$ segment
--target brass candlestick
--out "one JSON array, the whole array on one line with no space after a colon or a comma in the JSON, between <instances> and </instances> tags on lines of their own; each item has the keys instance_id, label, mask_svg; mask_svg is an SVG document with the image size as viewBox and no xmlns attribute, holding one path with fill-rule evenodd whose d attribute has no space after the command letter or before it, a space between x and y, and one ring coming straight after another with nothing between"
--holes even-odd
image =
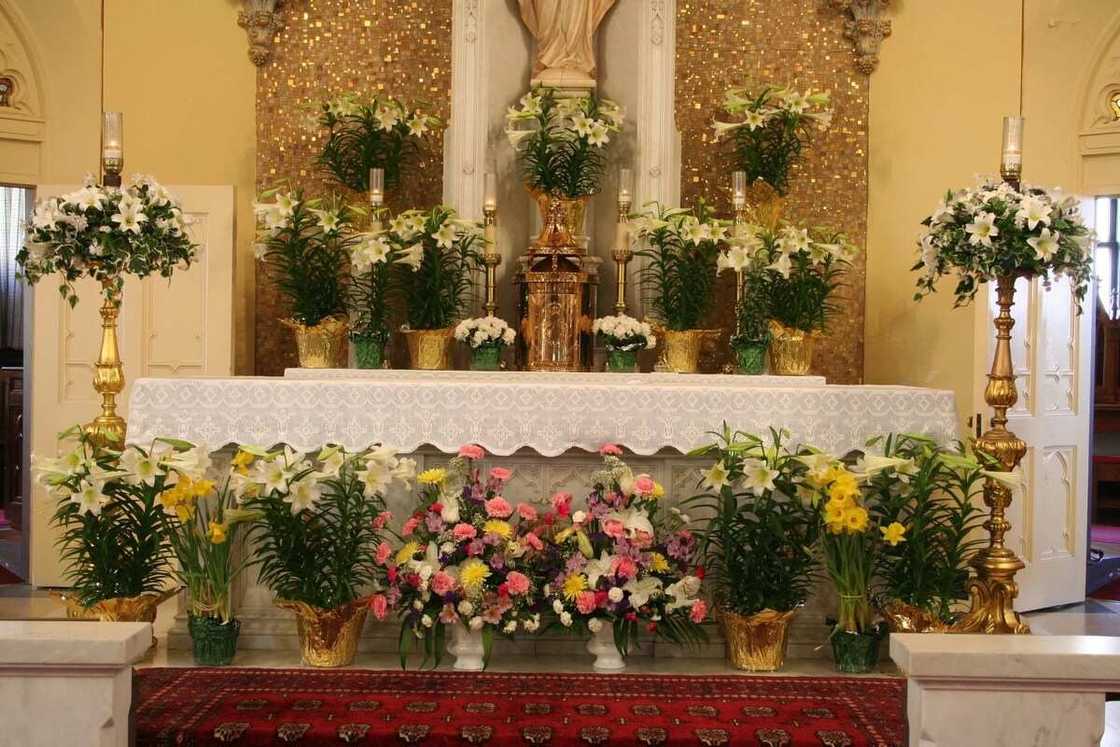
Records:
<instances>
[{"instance_id":1,"label":"brass candlestick","mask_svg":"<svg viewBox=\"0 0 1120 747\"><path fill-rule=\"evenodd\" d=\"M620 315L625 314L627 310L626 294L628 265L633 255L629 241L629 218L631 207L630 200L620 195L618 203L617 232L616 246L612 251L612 257L616 264L616 295L615 312Z\"/></svg>"},{"instance_id":2,"label":"brass candlestick","mask_svg":"<svg viewBox=\"0 0 1120 747\"><path fill-rule=\"evenodd\" d=\"M496 271L502 260L501 256L496 247L496 206L488 203L484 208L484 230L486 245L484 249L483 260L486 267L486 283L484 309L487 316L494 316L497 309L496 296Z\"/></svg>"},{"instance_id":3,"label":"brass candlestick","mask_svg":"<svg viewBox=\"0 0 1120 747\"><path fill-rule=\"evenodd\" d=\"M735 270L736 282L735 311L736 324L735 325L735 335L738 336L741 332L740 309L742 305L744 292L744 273L742 269ZM734 220L735 225L743 225L747 223L747 211L745 199L740 200L737 195L734 202L735 215Z\"/></svg>"},{"instance_id":4,"label":"brass candlestick","mask_svg":"<svg viewBox=\"0 0 1120 747\"><path fill-rule=\"evenodd\" d=\"M102 338L100 352L95 366L94 388L101 396L101 414L87 426L87 431L96 443L105 446L119 446L123 444L127 423L116 413L116 398L124 388L124 378L123 367L119 354L117 327L120 305L119 297L107 295L100 309L102 321ZM102 282L104 292L108 290L113 281L107 280Z\"/></svg>"}]
</instances>

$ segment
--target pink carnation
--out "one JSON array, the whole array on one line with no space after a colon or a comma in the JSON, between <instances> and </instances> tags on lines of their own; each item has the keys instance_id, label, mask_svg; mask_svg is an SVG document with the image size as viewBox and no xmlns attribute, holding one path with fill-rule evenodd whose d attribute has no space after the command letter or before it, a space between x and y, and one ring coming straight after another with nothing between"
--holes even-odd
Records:
<instances>
[{"instance_id":1,"label":"pink carnation","mask_svg":"<svg viewBox=\"0 0 1120 747\"><path fill-rule=\"evenodd\" d=\"M526 521L532 522L537 520L538 514L535 508L529 504L522 503L517 506L517 512L520 518Z\"/></svg>"},{"instance_id":2,"label":"pink carnation","mask_svg":"<svg viewBox=\"0 0 1120 747\"><path fill-rule=\"evenodd\" d=\"M594 592L589 591L585 591L578 594L576 601L576 605L579 612L586 615L592 613L596 607L596 596Z\"/></svg>"},{"instance_id":3,"label":"pink carnation","mask_svg":"<svg viewBox=\"0 0 1120 747\"><path fill-rule=\"evenodd\" d=\"M523 539L525 543L535 550L539 551L543 550L544 544L535 533L530 532L525 535Z\"/></svg>"},{"instance_id":4,"label":"pink carnation","mask_svg":"<svg viewBox=\"0 0 1120 747\"><path fill-rule=\"evenodd\" d=\"M513 510L509 503L502 496L497 496L485 502L485 508L488 515L492 517L500 518L504 518L508 517L512 514Z\"/></svg>"},{"instance_id":5,"label":"pink carnation","mask_svg":"<svg viewBox=\"0 0 1120 747\"><path fill-rule=\"evenodd\" d=\"M468 523L458 523L453 530L453 535L456 541L459 542L475 538L477 535L477 531L474 526Z\"/></svg>"},{"instance_id":6,"label":"pink carnation","mask_svg":"<svg viewBox=\"0 0 1120 747\"><path fill-rule=\"evenodd\" d=\"M444 571L438 571L432 576L431 583L431 588L434 593L440 596L444 596L453 590L455 586L455 581L453 577Z\"/></svg>"},{"instance_id":7,"label":"pink carnation","mask_svg":"<svg viewBox=\"0 0 1120 747\"><path fill-rule=\"evenodd\" d=\"M635 578L638 570L636 564L632 559L625 557L615 557L612 562L613 570L615 577L631 579Z\"/></svg>"},{"instance_id":8,"label":"pink carnation","mask_svg":"<svg viewBox=\"0 0 1120 747\"><path fill-rule=\"evenodd\" d=\"M410 536L415 530L420 522L420 518L413 516L405 522L402 528L402 536Z\"/></svg>"},{"instance_id":9,"label":"pink carnation","mask_svg":"<svg viewBox=\"0 0 1120 747\"><path fill-rule=\"evenodd\" d=\"M618 539L625 536L625 528L623 523L614 519L609 519L604 521L602 527L604 533L613 538Z\"/></svg>"},{"instance_id":10,"label":"pink carnation","mask_svg":"<svg viewBox=\"0 0 1120 747\"><path fill-rule=\"evenodd\" d=\"M528 577L521 573L516 571L512 571L507 575L506 580L507 587L510 594L515 596L524 594L528 592L530 587L530 583Z\"/></svg>"},{"instance_id":11,"label":"pink carnation","mask_svg":"<svg viewBox=\"0 0 1120 747\"><path fill-rule=\"evenodd\" d=\"M490 477L501 482L504 482L509 480L512 474L512 472L508 469L500 467L495 467L490 470Z\"/></svg>"},{"instance_id":12,"label":"pink carnation","mask_svg":"<svg viewBox=\"0 0 1120 747\"><path fill-rule=\"evenodd\" d=\"M377 548L375 558L378 565L384 565L387 561L391 554L392 550L388 542L382 541Z\"/></svg>"},{"instance_id":13,"label":"pink carnation","mask_svg":"<svg viewBox=\"0 0 1120 747\"><path fill-rule=\"evenodd\" d=\"M647 474L639 474L635 480L634 487L638 494L643 495L651 495L655 489L655 481Z\"/></svg>"},{"instance_id":14,"label":"pink carnation","mask_svg":"<svg viewBox=\"0 0 1120 747\"><path fill-rule=\"evenodd\" d=\"M601 456L622 456L622 449L617 445L612 443L605 443L600 447L599 452Z\"/></svg>"},{"instance_id":15,"label":"pink carnation","mask_svg":"<svg viewBox=\"0 0 1120 747\"><path fill-rule=\"evenodd\" d=\"M571 504L573 497L571 493L565 492L556 492L551 498L551 502L558 515L564 517L569 516L571 512Z\"/></svg>"},{"instance_id":16,"label":"pink carnation","mask_svg":"<svg viewBox=\"0 0 1120 747\"><path fill-rule=\"evenodd\" d=\"M371 597L369 603L369 607L378 621L383 621L387 615L388 609L388 602L385 596L379 594Z\"/></svg>"},{"instance_id":17,"label":"pink carnation","mask_svg":"<svg viewBox=\"0 0 1120 747\"><path fill-rule=\"evenodd\" d=\"M708 611L707 605L704 600L698 599L693 604L690 611L690 617L691 621L698 624L704 620Z\"/></svg>"},{"instance_id":18,"label":"pink carnation","mask_svg":"<svg viewBox=\"0 0 1120 747\"><path fill-rule=\"evenodd\" d=\"M387 511L380 512L373 520L372 523L374 529L379 530L385 527L392 517L391 512Z\"/></svg>"},{"instance_id":19,"label":"pink carnation","mask_svg":"<svg viewBox=\"0 0 1120 747\"><path fill-rule=\"evenodd\" d=\"M479 460L485 457L485 452L480 446L473 444L467 444L459 448L458 455L461 457L472 460Z\"/></svg>"}]
</instances>

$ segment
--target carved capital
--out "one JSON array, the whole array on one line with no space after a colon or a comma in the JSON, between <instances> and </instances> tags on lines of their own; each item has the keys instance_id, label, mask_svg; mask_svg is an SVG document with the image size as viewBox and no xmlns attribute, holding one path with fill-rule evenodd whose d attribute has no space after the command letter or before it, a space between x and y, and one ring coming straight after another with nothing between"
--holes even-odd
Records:
<instances>
[{"instance_id":1,"label":"carved capital","mask_svg":"<svg viewBox=\"0 0 1120 747\"><path fill-rule=\"evenodd\" d=\"M238 14L237 24L245 29L249 43L248 56L255 66L263 66L271 60L274 35L284 27L276 10L281 0L242 0L244 7Z\"/></svg>"},{"instance_id":2,"label":"carved capital","mask_svg":"<svg viewBox=\"0 0 1120 747\"><path fill-rule=\"evenodd\" d=\"M891 21L882 18L891 0L830 0L830 4L844 16L844 36L854 43L856 58L856 69L869 76L878 66L881 43L891 32Z\"/></svg>"}]
</instances>

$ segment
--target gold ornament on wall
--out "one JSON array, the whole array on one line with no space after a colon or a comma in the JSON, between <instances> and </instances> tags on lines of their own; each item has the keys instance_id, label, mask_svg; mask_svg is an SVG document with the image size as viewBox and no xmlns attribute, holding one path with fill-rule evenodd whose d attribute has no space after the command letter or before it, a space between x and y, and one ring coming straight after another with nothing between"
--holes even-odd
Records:
<instances>
[{"instance_id":1,"label":"gold ornament on wall","mask_svg":"<svg viewBox=\"0 0 1120 747\"><path fill-rule=\"evenodd\" d=\"M246 32L250 44L248 52L249 59L258 67L266 64L271 60L273 40L276 33L284 27L276 10L280 0L243 0L244 8L238 12L237 22Z\"/></svg>"},{"instance_id":2,"label":"gold ornament on wall","mask_svg":"<svg viewBox=\"0 0 1120 747\"><path fill-rule=\"evenodd\" d=\"M844 34L855 45L856 61L856 69L868 76L877 68L879 61L879 53L882 42L892 31L891 21L881 18L890 4L890 0L830 0L832 6L845 15Z\"/></svg>"}]
</instances>

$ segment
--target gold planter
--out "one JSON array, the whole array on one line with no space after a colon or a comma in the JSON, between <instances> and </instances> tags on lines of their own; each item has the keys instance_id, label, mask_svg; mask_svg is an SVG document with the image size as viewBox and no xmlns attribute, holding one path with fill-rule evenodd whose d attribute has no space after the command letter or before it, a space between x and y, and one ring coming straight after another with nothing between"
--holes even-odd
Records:
<instances>
[{"instance_id":1,"label":"gold planter","mask_svg":"<svg viewBox=\"0 0 1120 747\"><path fill-rule=\"evenodd\" d=\"M321 320L318 325L308 326L293 319L285 319L280 322L293 330L296 342L300 368L336 368L345 367L346 338L348 325L346 319L339 317L331 317Z\"/></svg>"},{"instance_id":2,"label":"gold planter","mask_svg":"<svg viewBox=\"0 0 1120 747\"><path fill-rule=\"evenodd\" d=\"M531 191L540 211L542 227L541 232L533 243L535 250L561 250L566 254L582 252L581 240L584 226L586 209L589 197L569 198L536 191Z\"/></svg>"},{"instance_id":3,"label":"gold planter","mask_svg":"<svg viewBox=\"0 0 1120 747\"><path fill-rule=\"evenodd\" d=\"M446 370L451 368L451 345L454 333L454 327L432 330L409 330L404 332L408 348L411 368L415 370Z\"/></svg>"},{"instance_id":4,"label":"gold planter","mask_svg":"<svg viewBox=\"0 0 1120 747\"><path fill-rule=\"evenodd\" d=\"M891 599L884 604L879 611L886 622L890 633L910 633L947 632L948 627L933 613L897 599Z\"/></svg>"},{"instance_id":5,"label":"gold planter","mask_svg":"<svg viewBox=\"0 0 1120 747\"><path fill-rule=\"evenodd\" d=\"M303 662L309 666L322 667L338 667L350 665L355 657L360 636L368 611L368 598L362 598L333 609L322 609L302 602L276 599L275 606L293 611L296 615L298 637Z\"/></svg>"},{"instance_id":6,"label":"gold planter","mask_svg":"<svg viewBox=\"0 0 1120 747\"><path fill-rule=\"evenodd\" d=\"M699 369L699 359L702 347L708 335L708 330L686 330L682 331L664 330L662 334L664 348L663 359L670 369L677 373L696 373Z\"/></svg>"},{"instance_id":7,"label":"gold planter","mask_svg":"<svg viewBox=\"0 0 1120 747\"><path fill-rule=\"evenodd\" d=\"M154 623L158 605L177 592L176 588L158 594L148 593L130 597L118 597L102 600L87 607L76 597L69 593L55 594L56 598L65 603L67 610L67 618L77 620L85 620L103 622L143 622Z\"/></svg>"},{"instance_id":8,"label":"gold planter","mask_svg":"<svg viewBox=\"0 0 1120 747\"><path fill-rule=\"evenodd\" d=\"M728 657L735 668L750 671L776 671L783 666L788 643L790 622L797 611L779 612L767 609L746 617L729 611L720 611L719 618L723 627L727 645Z\"/></svg>"},{"instance_id":9,"label":"gold planter","mask_svg":"<svg viewBox=\"0 0 1120 747\"><path fill-rule=\"evenodd\" d=\"M814 340L814 333L788 327L772 320L771 325L772 338L770 348L771 374L785 376L802 376L808 374L812 363Z\"/></svg>"}]
</instances>

